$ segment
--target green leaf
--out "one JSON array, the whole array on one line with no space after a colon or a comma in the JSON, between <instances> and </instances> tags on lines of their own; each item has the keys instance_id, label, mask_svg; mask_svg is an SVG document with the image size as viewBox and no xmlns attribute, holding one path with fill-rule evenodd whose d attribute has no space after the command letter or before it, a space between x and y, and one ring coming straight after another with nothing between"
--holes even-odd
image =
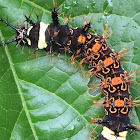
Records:
<instances>
[{"instance_id":1,"label":"green leaf","mask_svg":"<svg viewBox=\"0 0 140 140\"><path fill-rule=\"evenodd\" d=\"M25 140L23 139L35 140L88 140L92 134L100 134L103 127L99 126L95 129L96 124L86 124L91 121L90 116L94 118L105 116L104 115L102 107L95 104L94 106L90 108L93 103L92 98L88 93L88 84L91 83L96 84L95 77L90 78L88 77L85 78L86 69L80 69L75 73L77 66L70 66L70 55L61 54L59 58L56 53L51 61L50 54L43 51L44 50L39 50L39 56L36 58L30 57L34 49L24 46L23 55L19 45L18 48L14 48L15 42L0 48L0 117L0 138L3 140ZM123 47L127 47L128 51L126 57L122 58L124 69L128 72L132 72L139 71L140 60L140 49L139 45L140 41L140 20L139 16L140 10L140 1L132 0L120 0L116 1L104 0L55 0L57 7L60 7L59 11L60 15L60 21L63 25L71 12L71 18L69 26L74 27L81 27L83 23L83 19L87 17L87 22L93 17L94 22L91 24L95 32L101 35L105 29L104 26L105 22L110 27L109 31L111 35L108 40L109 46L119 52ZM29 15L33 8L39 15L40 20L46 23L51 23L51 10L47 6L53 8L53 1L43 0L38 1L36 0L11 0L0 0L0 17L6 20L8 17L8 22L16 26L24 21L24 17L23 14ZM14 31L0 22L0 42L12 39L14 35ZM133 99L139 98L140 84L139 73L135 73L134 82L132 82L131 94ZM138 109L134 108L130 118L132 123L139 124L140 114ZM138 134L130 135L130 132L127 137L128 140L132 140L133 139L138 140L139 138ZM93 92L92 90L92 95L96 96L95 100L100 101L100 90ZM33 11L30 18L36 21L36 16Z\"/></svg>"}]
</instances>

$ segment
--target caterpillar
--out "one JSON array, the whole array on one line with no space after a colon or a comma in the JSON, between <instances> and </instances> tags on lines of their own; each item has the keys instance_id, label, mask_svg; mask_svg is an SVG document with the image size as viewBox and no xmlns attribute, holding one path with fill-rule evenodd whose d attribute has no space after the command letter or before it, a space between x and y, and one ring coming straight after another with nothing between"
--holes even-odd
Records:
<instances>
[{"instance_id":1,"label":"caterpillar","mask_svg":"<svg viewBox=\"0 0 140 140\"><path fill-rule=\"evenodd\" d=\"M104 125L103 130L99 138L99 140L106 139L110 140L113 139L126 139L126 135L128 130L132 130L139 131L138 129L131 125L129 118L129 116L131 112L133 107L133 103L131 98L129 89L130 83L130 82L129 78L124 70L121 65L119 54L117 54L114 50L110 49L110 48L104 38L101 36L88 33L88 35L83 36L83 35L79 35L80 38L82 36L82 40L85 36L86 38L84 44L83 51L80 47L81 51L80 53L82 57L86 63L89 63L91 68L90 72L93 72L97 77L101 79L101 89L105 96L105 100L103 104L104 110L106 115L103 119L102 121L98 121L98 123ZM79 50L77 50L78 52L79 54Z\"/></svg>"},{"instance_id":2,"label":"caterpillar","mask_svg":"<svg viewBox=\"0 0 140 140\"><path fill-rule=\"evenodd\" d=\"M49 25L39 21L39 18L37 14L37 21L36 23L34 22L29 18L25 15L26 20L24 21L28 22L26 23L31 25L32 26L28 28L28 25L26 28L25 26L17 28L0 18L0 21L4 22L6 24L15 30L17 34L15 38L4 43L0 44L0 46L8 44L12 42L17 42L16 45L19 44L23 47L24 46L26 45L31 46L36 49L35 50L34 53L39 49L46 49L46 48L50 50L50 49L52 45L56 47L53 47L52 50L53 51L56 49L54 48L59 48L56 50L61 50L61 49L52 43L54 43L58 40L61 41L60 36L63 38L62 31L63 33L63 29L65 29L65 25L61 27L58 20L57 10L56 12L55 9L52 11L53 23ZM56 34L58 33L57 38L57 40L55 40L55 36L52 36ZM63 44L61 43L63 40L60 42L56 42L59 44ZM64 34L64 37L68 36ZM48 43L47 42L46 44L47 40L49 40ZM49 47L46 46L50 45L49 46Z\"/></svg>"},{"instance_id":3,"label":"caterpillar","mask_svg":"<svg viewBox=\"0 0 140 140\"><path fill-rule=\"evenodd\" d=\"M90 65L93 71L94 71L95 68L98 71L94 72L96 76L103 80L107 81L108 83L108 88L107 86L106 90L102 81L102 88L103 92L106 96L104 105L106 112L109 110L107 107L108 102L112 101L112 98L107 96L110 96L110 91L114 93L115 95L114 91L111 90L111 88L114 88L114 85L110 84L112 82L110 82L113 78L109 76L112 75L113 71L118 71L119 68L121 72L116 74L118 74L124 74L121 78L118 75L118 79L125 78L126 78L126 74L125 76L124 71L121 67L120 64L120 59L116 60L118 59L114 58L118 55L114 52L107 46L107 52L109 54L99 54L97 53L94 57L95 60L96 57L96 62L93 61L93 59L93 58L89 58L93 55L92 49L93 44L94 45L96 46L95 49L98 49L98 47L106 47L107 43L105 42L99 42L103 39L102 36L96 35L94 35L87 32L89 31L84 29L86 29L85 27L88 26L90 25L88 24L84 27L80 28L74 29L70 29L70 31L68 26L65 26L69 29L65 29L71 34L67 33L72 36L70 36L71 44L68 39L68 45L70 45L70 50L74 55L75 56L82 56L82 60L83 58L85 62L89 63L88 61L92 60L91 62ZM106 70L105 64L106 57L111 58L111 57L113 58L111 61L114 59L116 61L118 61L114 63L113 61L113 65L117 63L119 65L117 70L109 68ZM67 43L62 44L61 42L53 41L54 39L50 41L50 39L48 39L52 45L49 46L51 46L49 49L53 50L55 45L52 43L57 43L57 44L59 47L55 47L55 48L59 48L60 46L65 46ZM129 86L130 83L124 83L127 81L123 80L123 84L126 84L126 86ZM103 131L103 135L99 136L101 137L104 136L104 135L107 130L105 126L105 131ZM78 41L77 43L75 36L79 36ZM102 123L102 124L109 125L104 121L100 123ZM105 74L109 71L112 74ZM114 106L112 104L108 106L110 107ZM28 45L30 45L29 41L27 41ZM127 93L129 88L125 90ZM99 62L99 58L101 61L103 62ZM129 110L131 110L131 107L133 106L129 105L131 106ZM129 122L129 120L127 117L127 121ZM40 50L39 46L35 45L39 48ZM81 49L82 47L82 50L79 50L79 48ZM112 120L109 117L110 121ZM54 35L54 31L52 34ZM72 44L76 44L75 46ZM86 47L88 48L86 51ZM130 96L130 100L131 102L131 98ZM118 126L116 123L116 127ZM58 32L58 31L59 30L55 31ZM60 39L61 38L57 39L60 40ZM87 43L87 44L85 43L86 41ZM88 54L89 57L87 57ZM110 127L111 126L107 127L110 128ZM113 131L116 133L115 131L115 130ZM89 41L92 40L91 42ZM100 44L103 43L102 45ZM47 46L46 48L48 49ZM98 70L101 69L103 70ZM124 101L127 102L129 101ZM50 36L52 36L51 34ZM64 40L66 40L65 38ZM64 42L63 40L62 42ZM94 51L94 47L93 49ZM113 76L115 76L114 74ZM129 94L128 92L127 94ZM129 99L128 97L127 99ZM116 99L115 101L117 101ZM111 113L110 111L109 113ZM116 135L118 134L114 134ZM48 33L49 35L49 32ZM32 33L31 34L32 36ZM92 37L89 37L90 36ZM69 40L69 37L68 38ZM63 47L62 48L63 50ZM114 98L113 99L114 101ZM119 138L119 135L118 136Z\"/></svg>"}]
</instances>

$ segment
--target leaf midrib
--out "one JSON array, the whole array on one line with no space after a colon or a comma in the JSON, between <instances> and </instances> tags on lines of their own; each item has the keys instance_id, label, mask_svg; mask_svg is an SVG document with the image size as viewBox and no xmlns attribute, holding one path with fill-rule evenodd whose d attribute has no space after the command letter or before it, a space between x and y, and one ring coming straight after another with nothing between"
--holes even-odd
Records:
<instances>
[{"instance_id":1,"label":"leaf midrib","mask_svg":"<svg viewBox=\"0 0 140 140\"><path fill-rule=\"evenodd\" d=\"M29 123L34 136L35 140L38 140L38 135L37 137L36 132L31 119L29 112L27 108L25 100L22 94L22 91L20 86L18 77L15 70L12 59L9 52L7 45L5 45L5 52L7 56L10 66L11 70L12 71L16 86L17 86L17 89L20 96L23 108L24 109ZM4 38L0 30L0 36L3 41L4 39Z\"/></svg>"}]
</instances>

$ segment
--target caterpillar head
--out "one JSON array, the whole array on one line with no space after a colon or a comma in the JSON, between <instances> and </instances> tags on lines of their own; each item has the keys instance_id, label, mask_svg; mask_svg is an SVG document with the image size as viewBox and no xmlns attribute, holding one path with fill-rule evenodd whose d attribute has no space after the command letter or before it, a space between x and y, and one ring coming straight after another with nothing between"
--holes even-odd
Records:
<instances>
[{"instance_id":1,"label":"caterpillar head","mask_svg":"<svg viewBox=\"0 0 140 140\"><path fill-rule=\"evenodd\" d=\"M16 37L11 40L9 40L5 42L0 44L0 46L8 44L12 42L17 42L16 46L17 44L21 44L22 46L27 44L28 43L27 39L28 37L27 32L27 28L23 27L16 27L12 25L6 21L0 18L0 22L1 21L6 24L10 27L15 30L17 34Z\"/></svg>"},{"instance_id":2,"label":"caterpillar head","mask_svg":"<svg viewBox=\"0 0 140 140\"><path fill-rule=\"evenodd\" d=\"M0 44L0 46L3 46L12 42L17 42L16 45L17 45L21 44L19 45L24 46L26 45L34 47L35 49L34 53L39 49L43 49L47 47L47 45L45 37L45 32L48 26L49 25L39 21L38 16L37 17L37 21L36 23L34 22L29 18L25 15L26 20L25 21L27 22L27 26L26 27L24 26L20 26L16 27L7 22L0 18L0 22L1 21L6 24L10 27L16 31L16 37L11 40L9 40L5 42ZM29 24L32 26L28 27L28 25Z\"/></svg>"}]
</instances>

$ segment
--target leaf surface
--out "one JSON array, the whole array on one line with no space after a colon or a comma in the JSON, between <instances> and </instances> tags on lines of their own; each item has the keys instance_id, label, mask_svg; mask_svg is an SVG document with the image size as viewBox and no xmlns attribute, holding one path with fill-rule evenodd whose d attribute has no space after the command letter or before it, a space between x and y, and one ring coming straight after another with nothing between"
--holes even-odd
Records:
<instances>
[{"instance_id":1,"label":"leaf surface","mask_svg":"<svg viewBox=\"0 0 140 140\"><path fill-rule=\"evenodd\" d=\"M35 49L24 46L23 55L19 45L18 48L14 48L14 42L4 47L0 47L0 113L1 117L0 122L0 135L2 140L23 140L21 139L34 140L88 140L91 134L90 131L95 130L91 133L100 134L102 127L98 126L98 128L94 130L95 124L86 124L91 121L89 116L95 118L99 116L103 118L104 114L101 106L95 105L91 109L90 107L93 103L92 98L88 93L89 91L88 86L89 83L96 84L95 77L90 78L85 76L86 69L80 69L75 73L77 67L71 66L69 61L70 55L61 54L59 58L56 56L59 54L54 54L52 61L49 53L40 50L37 58L33 59L33 57L29 58L34 50ZM128 72L132 72L139 71L140 60L140 20L139 16L140 12L140 2L135 0L120 0L116 1L96 0L95 1L91 0L56 0L57 7L60 7L58 13L64 13L64 15L60 15L60 21L63 25L71 12L71 18L69 26L74 27L81 27L83 23L83 19L87 17L87 22L93 17L94 21L92 27L96 33L101 35L105 29L104 25L105 23L110 27L109 31L111 35L108 40L109 46L119 52L123 47L127 47L128 51L126 57L122 58L124 69ZM39 15L40 20L46 23L51 23L51 11L47 6L53 8L53 1L47 0L21 0L6 0L4 1L0 0L0 17L6 20L8 16L8 22L16 26L24 21L23 12L28 16L33 8ZM14 31L0 22L0 41L9 40L13 38ZM135 73L134 82L132 82L131 94L133 99L139 98L140 84L139 73ZM134 108L130 117L132 123L139 124L140 114L138 108ZM136 140L140 139L136 133L132 135L128 134L127 139L130 140L134 139ZM96 100L100 100L100 91L92 91L91 94L94 95ZM36 21L36 16L33 11L30 18Z\"/></svg>"}]
</instances>

